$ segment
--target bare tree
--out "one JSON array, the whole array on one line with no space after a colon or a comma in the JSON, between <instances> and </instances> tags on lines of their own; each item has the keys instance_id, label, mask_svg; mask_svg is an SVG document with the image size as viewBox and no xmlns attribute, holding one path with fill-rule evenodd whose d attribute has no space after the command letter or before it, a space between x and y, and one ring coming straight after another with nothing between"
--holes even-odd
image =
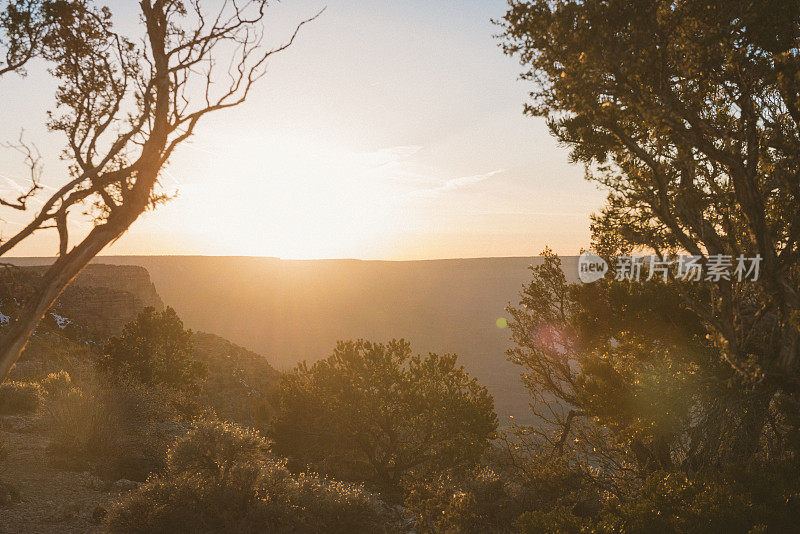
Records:
<instances>
[{"instance_id":1,"label":"bare tree","mask_svg":"<svg viewBox=\"0 0 800 534\"><path fill-rule=\"evenodd\" d=\"M51 113L49 128L67 135L66 157L71 163L69 180L49 197L27 225L0 244L0 257L40 230L55 229L59 237L59 257L43 275L40 286L26 302L0 343L0 377L5 378L26 344L37 323L69 283L104 247L119 238L142 213L166 199L158 190L159 175L176 148L193 134L199 121L209 113L242 104L265 71L268 58L292 45L301 27L319 14L298 24L288 41L275 48L266 47L263 23L267 0L226 0L216 3L213 13L199 0L141 0L140 5L145 34L138 45L113 31L111 11L97 8L88 0L70 2L56 2L51 13L56 21L45 42L47 58L54 62L53 73L61 81L56 96L58 113ZM69 216L88 210L94 221L93 229L73 246L68 229Z\"/></svg>"},{"instance_id":2,"label":"bare tree","mask_svg":"<svg viewBox=\"0 0 800 534\"><path fill-rule=\"evenodd\" d=\"M0 54L0 76L12 73L25 75L25 65L36 56L42 54L44 40L48 25L47 11L50 4L41 0L17 0L0 4ZM0 206L22 211L26 210L28 201L40 190L39 178L41 173L40 156L35 149L23 143L22 135L20 135L20 144L7 144L6 147L16 150L22 153L30 170L31 185L27 190L21 191L17 197L12 199L0 198Z\"/></svg>"}]
</instances>

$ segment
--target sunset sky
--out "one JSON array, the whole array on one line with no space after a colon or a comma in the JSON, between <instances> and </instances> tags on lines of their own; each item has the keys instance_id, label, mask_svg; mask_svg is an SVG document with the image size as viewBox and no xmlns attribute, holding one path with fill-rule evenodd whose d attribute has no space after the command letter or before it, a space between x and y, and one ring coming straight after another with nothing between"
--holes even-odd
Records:
<instances>
[{"instance_id":1,"label":"sunset sky","mask_svg":"<svg viewBox=\"0 0 800 534\"><path fill-rule=\"evenodd\" d=\"M589 243L588 216L602 205L603 194L583 179L583 168L569 165L567 151L557 146L542 121L521 115L527 92L515 60L503 56L492 36L497 30L488 19L504 14L504 0L430 1L331 0L321 18L305 28L295 46L272 60L269 72L244 106L208 117L190 143L182 145L164 175L164 186L178 197L138 221L106 254L186 254L270 256L293 258L423 259L429 258L536 255L547 243L561 254L575 254ZM54 85L40 64L32 66L28 77L7 76L0 81L5 104L0 109L0 141L14 141L24 127L26 140L35 142L45 158L45 184L56 185L64 181L63 164L57 159L64 139L45 130L46 110L52 108ZM288 0L272 8L270 28L276 45L290 33L293 23L318 11L325 2ZM6 195L27 178L17 154L6 148L0 166L0 186ZM108 2L123 33L136 35L137 2L119 0ZM44 234L15 250L15 255L52 255L56 236ZM13 233L25 219L24 214L1 211L3 236Z\"/></svg>"}]
</instances>

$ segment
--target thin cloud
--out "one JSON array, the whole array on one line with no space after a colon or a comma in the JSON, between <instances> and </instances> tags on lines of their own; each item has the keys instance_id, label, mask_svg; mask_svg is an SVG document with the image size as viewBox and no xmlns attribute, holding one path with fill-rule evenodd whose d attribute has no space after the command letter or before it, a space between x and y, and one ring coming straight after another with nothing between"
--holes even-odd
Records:
<instances>
[{"instance_id":1,"label":"thin cloud","mask_svg":"<svg viewBox=\"0 0 800 534\"><path fill-rule=\"evenodd\" d=\"M485 181L494 176L503 172L504 172L504 169L497 169L483 174L450 179L440 186L432 190L435 191L449 191Z\"/></svg>"},{"instance_id":2,"label":"thin cloud","mask_svg":"<svg viewBox=\"0 0 800 534\"><path fill-rule=\"evenodd\" d=\"M389 147L366 153L362 153L362 157L371 162L377 167L381 167L401 162L412 157L422 150L424 146L416 145L402 145L400 146Z\"/></svg>"},{"instance_id":3,"label":"thin cloud","mask_svg":"<svg viewBox=\"0 0 800 534\"><path fill-rule=\"evenodd\" d=\"M450 179L435 187L412 191L408 196L417 197L431 197L450 192L483 182L501 173L505 172L505 169L498 169L486 173L455 178Z\"/></svg>"}]
</instances>

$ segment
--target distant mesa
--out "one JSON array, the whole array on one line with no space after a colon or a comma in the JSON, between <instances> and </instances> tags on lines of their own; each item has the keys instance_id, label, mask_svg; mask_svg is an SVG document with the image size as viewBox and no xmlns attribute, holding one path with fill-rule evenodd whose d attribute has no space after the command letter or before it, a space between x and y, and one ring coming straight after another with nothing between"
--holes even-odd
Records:
<instances>
[{"instance_id":1,"label":"distant mesa","mask_svg":"<svg viewBox=\"0 0 800 534\"><path fill-rule=\"evenodd\" d=\"M283 260L272 258L181 256L101 256L80 275L58 303L56 312L76 322L84 321L103 333L116 333L145 306L163 307L165 303L175 309L189 329L218 334L238 345L265 356L272 366L283 371L306 359L309 363L330 355L337 340L363 338L382 342L394 337L409 339L415 352L457 353L461 364L493 393L499 416L514 415L521 424L529 414L530 397L520 382L520 369L506 360L505 351L510 346L508 329L500 327L507 303L517 303L523 285L531 281L530 265L541 263L539 257L462 259L417 261ZM564 272L571 283L578 280L578 257L562 257ZM46 262L42 259L14 260L27 265Z\"/></svg>"}]
</instances>

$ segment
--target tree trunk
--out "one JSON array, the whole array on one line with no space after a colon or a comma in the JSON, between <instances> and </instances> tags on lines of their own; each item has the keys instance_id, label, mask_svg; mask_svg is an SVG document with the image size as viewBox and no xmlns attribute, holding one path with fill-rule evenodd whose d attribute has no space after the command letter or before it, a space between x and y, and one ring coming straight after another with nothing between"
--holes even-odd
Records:
<instances>
[{"instance_id":1,"label":"tree trunk","mask_svg":"<svg viewBox=\"0 0 800 534\"><path fill-rule=\"evenodd\" d=\"M153 188L157 180L160 159L157 157L143 158L136 163L142 163L136 173L137 179L130 192L126 203L112 212L106 222L95 227L84 240L50 266L36 291L24 304L18 316L6 335L0 341L0 383L4 382L26 345L37 324L68 285L93 258L109 244L118 239L147 208ZM157 156L160 151L157 145L144 149L148 152L154 150ZM151 164L144 164L145 160Z\"/></svg>"},{"instance_id":2,"label":"tree trunk","mask_svg":"<svg viewBox=\"0 0 800 534\"><path fill-rule=\"evenodd\" d=\"M146 207L146 199L144 205L125 207L125 213L112 215L107 222L94 228L82 242L66 255L60 257L45 273L40 286L25 304L16 320L0 341L0 383L6 379L11 369L19 357L39 321L63 291L75 277L103 248L121 236Z\"/></svg>"}]
</instances>

